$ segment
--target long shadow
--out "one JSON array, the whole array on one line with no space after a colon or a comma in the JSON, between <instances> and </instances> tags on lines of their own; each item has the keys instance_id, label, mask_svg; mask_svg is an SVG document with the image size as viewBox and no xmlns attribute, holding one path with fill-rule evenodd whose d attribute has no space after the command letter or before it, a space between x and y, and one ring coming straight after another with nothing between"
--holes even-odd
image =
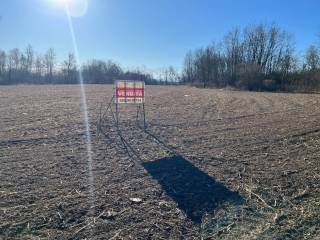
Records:
<instances>
[{"instance_id":1,"label":"long shadow","mask_svg":"<svg viewBox=\"0 0 320 240\"><path fill-rule=\"evenodd\" d=\"M242 201L242 197L236 192L232 192L223 185L217 182L211 177L204 172L200 170L180 155L177 155L160 159L150 162L144 162L142 165L154 179L156 179L165 191L173 200L177 202L179 208L186 213L186 214L194 223L199 224L204 213L213 211L215 209L220 205L226 202L230 202L238 204Z\"/></svg>"}]
</instances>

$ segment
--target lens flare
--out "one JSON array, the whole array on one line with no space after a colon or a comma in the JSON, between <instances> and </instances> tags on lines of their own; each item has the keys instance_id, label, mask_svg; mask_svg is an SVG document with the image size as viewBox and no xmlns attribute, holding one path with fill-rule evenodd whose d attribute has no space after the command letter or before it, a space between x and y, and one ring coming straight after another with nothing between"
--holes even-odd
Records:
<instances>
[{"instance_id":1,"label":"lens flare","mask_svg":"<svg viewBox=\"0 0 320 240\"><path fill-rule=\"evenodd\" d=\"M63 0L67 2L65 3L68 4L69 8L70 15L73 17L80 17L84 16L87 12L88 8L88 0Z\"/></svg>"},{"instance_id":2,"label":"lens flare","mask_svg":"<svg viewBox=\"0 0 320 240\"><path fill-rule=\"evenodd\" d=\"M88 0L48 0L54 3L56 5L65 7L63 6L67 5L68 6L69 14L72 17L81 17L85 15L86 15L88 8Z\"/></svg>"},{"instance_id":3,"label":"lens flare","mask_svg":"<svg viewBox=\"0 0 320 240\"><path fill-rule=\"evenodd\" d=\"M92 147L91 140L90 125L88 113L87 102L82 72L80 62L79 52L75 35L72 21L69 6L66 2L65 7L70 31L76 60L78 67L78 73L80 90L82 105L82 111L84 120L86 139L87 152L88 182L89 198L90 210L89 212L92 217L94 214L94 208L95 198L94 191L95 193L94 180L93 170ZM93 231L93 229L90 230Z\"/></svg>"}]
</instances>

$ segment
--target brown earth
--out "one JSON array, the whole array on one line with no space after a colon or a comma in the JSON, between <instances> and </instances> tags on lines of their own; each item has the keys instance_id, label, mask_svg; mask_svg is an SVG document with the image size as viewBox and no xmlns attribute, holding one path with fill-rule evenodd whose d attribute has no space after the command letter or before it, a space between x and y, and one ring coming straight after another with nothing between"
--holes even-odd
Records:
<instances>
[{"instance_id":1,"label":"brown earth","mask_svg":"<svg viewBox=\"0 0 320 240\"><path fill-rule=\"evenodd\" d=\"M148 86L146 99L147 129L139 128L135 120L135 109L133 105L120 107L120 131L114 127L110 112L104 115L99 132L96 128L100 118L100 104L103 103L102 114L111 97L112 85L86 85L92 140L92 178L90 172L79 87L65 85L47 86L18 86L0 87L0 238L5 239L206 239L320 239L320 176L319 172L320 116L320 95L245 92L225 90L199 89L188 87L170 87ZM140 198L135 203L131 198Z\"/></svg>"}]
</instances>

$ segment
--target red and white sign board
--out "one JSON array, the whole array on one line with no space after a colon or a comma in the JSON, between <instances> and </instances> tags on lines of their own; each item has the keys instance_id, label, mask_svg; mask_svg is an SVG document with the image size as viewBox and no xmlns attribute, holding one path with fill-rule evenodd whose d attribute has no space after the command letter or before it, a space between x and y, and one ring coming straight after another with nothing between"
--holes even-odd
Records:
<instances>
[{"instance_id":1,"label":"red and white sign board","mask_svg":"<svg viewBox=\"0 0 320 240\"><path fill-rule=\"evenodd\" d=\"M116 81L115 82L115 102L118 103L134 103L139 104L144 103L145 91L145 84L143 81L123 80L118 80Z\"/></svg>"}]
</instances>

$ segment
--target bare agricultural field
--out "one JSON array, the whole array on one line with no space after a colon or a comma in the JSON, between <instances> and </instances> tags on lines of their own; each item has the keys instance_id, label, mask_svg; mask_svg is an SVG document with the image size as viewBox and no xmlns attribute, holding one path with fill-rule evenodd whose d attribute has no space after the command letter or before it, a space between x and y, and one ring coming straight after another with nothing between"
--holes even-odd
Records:
<instances>
[{"instance_id":1,"label":"bare agricultural field","mask_svg":"<svg viewBox=\"0 0 320 240\"><path fill-rule=\"evenodd\" d=\"M134 120L135 109L131 106L121 106L121 132L130 148L124 148L120 137L107 119L103 124L104 135L97 131L100 103L109 101L112 94L112 85L86 85L92 140L92 168L93 184L90 184L90 177L79 87L70 85L18 86L0 87L0 239L204 239L320 239L320 165L319 161L320 131L320 95L244 92L223 90L201 89L181 86L177 87L146 86L146 106L148 126L146 132L138 127ZM136 203L132 198L141 198Z\"/></svg>"}]
</instances>

